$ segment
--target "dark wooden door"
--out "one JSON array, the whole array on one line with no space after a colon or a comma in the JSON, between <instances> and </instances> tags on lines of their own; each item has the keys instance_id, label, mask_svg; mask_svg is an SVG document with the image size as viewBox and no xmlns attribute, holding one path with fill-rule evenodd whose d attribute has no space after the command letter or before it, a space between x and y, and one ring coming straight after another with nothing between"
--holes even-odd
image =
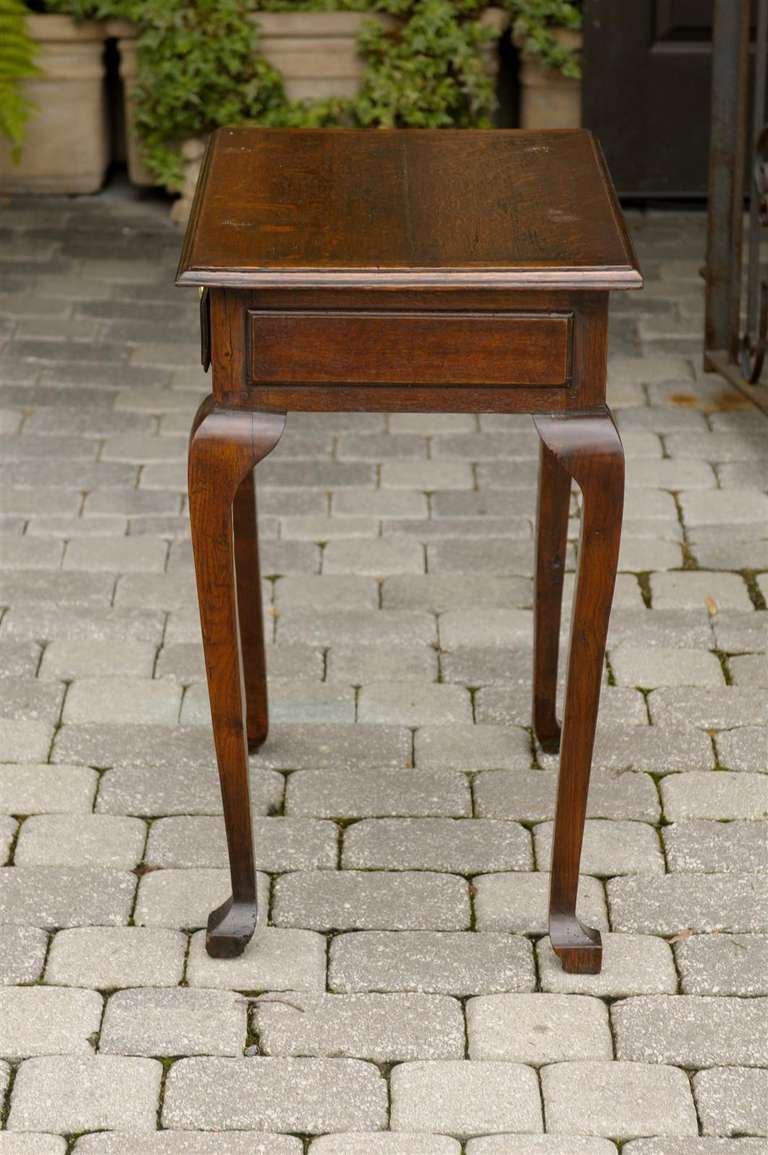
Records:
<instances>
[{"instance_id":1,"label":"dark wooden door","mask_svg":"<svg viewBox=\"0 0 768 1155\"><path fill-rule=\"evenodd\" d=\"M600 138L617 190L624 195L684 197L706 195L708 159L712 0L585 0L583 122Z\"/></svg>"}]
</instances>

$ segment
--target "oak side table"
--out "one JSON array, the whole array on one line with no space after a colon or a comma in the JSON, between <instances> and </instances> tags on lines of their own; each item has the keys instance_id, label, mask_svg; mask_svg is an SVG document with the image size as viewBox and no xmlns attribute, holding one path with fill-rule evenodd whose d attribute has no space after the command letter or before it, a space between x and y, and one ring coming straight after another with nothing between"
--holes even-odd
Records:
<instances>
[{"instance_id":1,"label":"oak side table","mask_svg":"<svg viewBox=\"0 0 768 1155\"><path fill-rule=\"evenodd\" d=\"M624 482L623 448L604 398L609 291L639 288L643 282L598 144L583 130L293 130L241 128L219 130L211 138L184 243L177 284L201 286L203 364L212 366L212 391L194 419L189 448L190 519L209 692L231 871L232 897L209 916L208 954L226 958L241 954L255 929L257 908L247 756L266 739L268 723L254 468L281 439L288 411L430 411L532 414L541 441L534 618L533 726L544 751L561 752L552 860L549 927L552 945L567 972L597 973L601 965L601 934L576 918L578 877L606 638L619 552ZM556 714L558 650L571 481L582 490L583 511L562 734Z\"/></svg>"}]
</instances>

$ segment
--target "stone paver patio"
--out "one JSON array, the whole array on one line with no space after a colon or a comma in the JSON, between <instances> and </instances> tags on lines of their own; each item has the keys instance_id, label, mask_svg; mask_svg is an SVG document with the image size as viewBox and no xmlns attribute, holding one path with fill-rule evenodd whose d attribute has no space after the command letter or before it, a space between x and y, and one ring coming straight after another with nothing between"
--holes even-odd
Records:
<instances>
[{"instance_id":1,"label":"stone paver patio","mask_svg":"<svg viewBox=\"0 0 768 1155\"><path fill-rule=\"evenodd\" d=\"M206 383L199 367L195 296L172 288L180 238L161 205L113 191L94 200L13 202L0 210L0 664L0 843L7 868L0 870L0 1093L6 1085L0 1155L610 1155L729 1155L766 1153L768 933L765 821L768 811L768 420L720 379L701 375L703 215L666 213L631 216L648 289L614 302L609 390L629 459L626 520L583 862L582 913L604 929L605 965L600 977L565 976L543 936L556 761L536 751L529 727L532 546L537 440L528 417L298 415L259 472L273 723L269 744L251 763L263 923L244 958L209 960L201 931L209 908L228 894L220 800L211 748L185 512L185 435Z\"/></svg>"}]
</instances>

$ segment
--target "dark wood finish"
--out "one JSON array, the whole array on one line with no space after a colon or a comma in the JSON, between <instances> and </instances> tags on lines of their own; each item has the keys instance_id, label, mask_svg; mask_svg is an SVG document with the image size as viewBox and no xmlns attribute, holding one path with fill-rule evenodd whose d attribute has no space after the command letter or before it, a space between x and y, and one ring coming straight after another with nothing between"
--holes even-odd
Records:
<instances>
[{"instance_id":1,"label":"dark wood finish","mask_svg":"<svg viewBox=\"0 0 768 1155\"><path fill-rule=\"evenodd\" d=\"M232 883L232 897L210 915L206 943L209 955L231 958L241 953L256 928L257 900L248 773L248 731L252 723L256 740L266 738L266 693L260 599L253 589L258 605L258 619L251 608L241 617L246 578L257 578L255 507L249 492L254 465L272 450L283 432L285 418L278 415L218 410L211 397L204 401L194 422L189 449L189 489L190 521L207 676L217 759L219 768ZM244 666L250 680L248 710L245 701ZM235 549L235 529L239 540ZM248 652L244 662L243 646Z\"/></svg>"},{"instance_id":2,"label":"dark wood finish","mask_svg":"<svg viewBox=\"0 0 768 1155\"><path fill-rule=\"evenodd\" d=\"M479 285L515 288L638 288L642 281L599 149L591 134L576 129L525 133L518 130L283 130L228 128L214 134L194 204L178 275L179 284L245 287L397 286L448 287Z\"/></svg>"},{"instance_id":3,"label":"dark wood finish","mask_svg":"<svg viewBox=\"0 0 768 1155\"><path fill-rule=\"evenodd\" d=\"M641 279L600 155L588 133L302 132L254 129L220 131L214 138L198 189L180 268L179 282L210 286L203 314L204 355L210 345L214 389L196 417L190 444L190 513L208 683L232 875L232 898L210 916L208 953L227 957L242 952L256 924L256 891L248 784L248 749L263 742L269 728L253 467L278 443L289 410L362 410L534 412L542 444L535 625L534 727L544 749L561 749L550 908L550 938L566 970L594 973L600 967L600 937L575 916L579 865L607 626L617 563L623 488L621 444L605 404L608 289L638 285ZM571 479L582 489L584 510L562 738L555 708L563 575Z\"/></svg>"},{"instance_id":4,"label":"dark wood finish","mask_svg":"<svg viewBox=\"0 0 768 1155\"><path fill-rule=\"evenodd\" d=\"M570 373L571 316L564 314L432 312L333 312L328 310L280 312L255 310L249 313L249 384L340 385L344 384L473 386L567 385Z\"/></svg>"},{"instance_id":5,"label":"dark wood finish","mask_svg":"<svg viewBox=\"0 0 768 1155\"><path fill-rule=\"evenodd\" d=\"M539 585L536 590L537 645L543 653L543 664L536 664L535 675L544 684L534 687L535 725L543 724L541 739L552 748L557 738L554 705L557 673L560 609L554 605L562 596L562 567L555 563L563 541L571 477L581 489L583 500L578 572L574 599L552 855L549 923L551 944L567 972L599 973L603 953L599 931L582 925L575 912L587 798L608 627L618 561L624 494L624 456L620 438L608 413L536 418L535 423L544 447L542 458L547 485L539 509L539 544L537 580L544 569L543 604L539 605ZM548 621L542 618L547 609L552 614Z\"/></svg>"}]
</instances>

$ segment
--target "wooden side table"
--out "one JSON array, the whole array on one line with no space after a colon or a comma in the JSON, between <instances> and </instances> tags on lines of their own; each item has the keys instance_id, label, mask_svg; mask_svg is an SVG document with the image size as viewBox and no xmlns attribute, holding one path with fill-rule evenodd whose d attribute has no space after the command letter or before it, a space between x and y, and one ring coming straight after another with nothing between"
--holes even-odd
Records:
<instances>
[{"instance_id":1,"label":"wooden side table","mask_svg":"<svg viewBox=\"0 0 768 1155\"><path fill-rule=\"evenodd\" d=\"M606 637L618 559L624 483L623 449L605 401L608 295L611 290L638 288L643 282L599 148L587 131L280 130L220 129L211 139L185 240L177 284L202 286L203 362L213 366L213 389L193 423L189 456L190 517L204 649L231 869L232 897L208 919L207 950L218 958L241 954L256 925L256 894L247 756L266 739L268 723L254 468L279 442L288 411L420 411L532 413L541 441L535 600L533 725L544 751L561 753L551 877L550 927L551 943L567 971L596 973L601 965L601 936L576 918L577 884ZM572 479L584 498L562 737L555 706L566 536Z\"/></svg>"}]
</instances>

